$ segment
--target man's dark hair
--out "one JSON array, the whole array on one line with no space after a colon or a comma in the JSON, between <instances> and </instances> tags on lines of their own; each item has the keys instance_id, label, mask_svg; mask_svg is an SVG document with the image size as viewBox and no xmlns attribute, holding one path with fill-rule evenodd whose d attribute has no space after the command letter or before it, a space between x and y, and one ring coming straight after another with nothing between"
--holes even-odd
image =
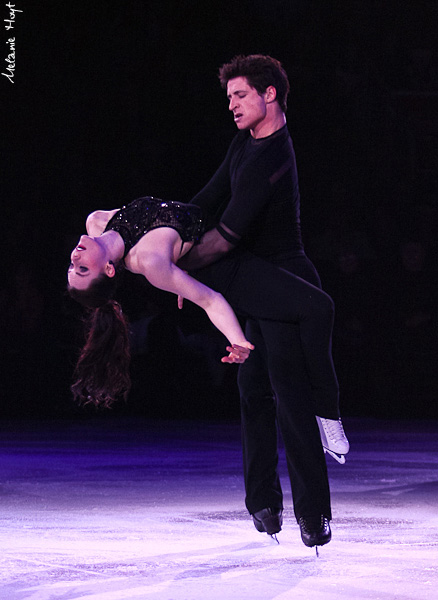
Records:
<instances>
[{"instance_id":1,"label":"man's dark hair","mask_svg":"<svg viewBox=\"0 0 438 600\"><path fill-rule=\"evenodd\" d=\"M290 88L287 74L279 61L267 55L255 54L246 56L240 55L234 57L230 62L223 65L219 71L219 77L222 88L226 89L229 80L239 77L245 77L251 87L253 87L259 94L263 94L269 86L275 87L277 94L277 100L284 113L287 109L287 98Z\"/></svg>"}]
</instances>

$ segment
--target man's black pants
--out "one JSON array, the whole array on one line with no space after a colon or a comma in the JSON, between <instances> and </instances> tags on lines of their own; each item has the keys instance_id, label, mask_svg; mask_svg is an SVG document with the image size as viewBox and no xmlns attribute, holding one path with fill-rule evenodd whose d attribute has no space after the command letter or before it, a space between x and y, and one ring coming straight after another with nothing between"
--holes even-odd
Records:
<instances>
[{"instance_id":1,"label":"man's black pants","mask_svg":"<svg viewBox=\"0 0 438 600\"><path fill-rule=\"evenodd\" d=\"M312 265L304 256L288 261L287 266L314 281L316 285L312 285L280 268L240 250L236 250L219 261L195 273L197 279L222 293L238 313L249 318L247 337L258 348L240 368L239 387L241 392L244 462L247 508L252 514L265 507L282 508L282 493L277 471L277 418L284 442L293 495L295 514L297 518L304 515L322 514L331 519L329 488L325 461L314 413L330 418L338 418L338 386L331 356L331 337L334 309L330 297L318 288L319 279Z\"/></svg>"}]
</instances>

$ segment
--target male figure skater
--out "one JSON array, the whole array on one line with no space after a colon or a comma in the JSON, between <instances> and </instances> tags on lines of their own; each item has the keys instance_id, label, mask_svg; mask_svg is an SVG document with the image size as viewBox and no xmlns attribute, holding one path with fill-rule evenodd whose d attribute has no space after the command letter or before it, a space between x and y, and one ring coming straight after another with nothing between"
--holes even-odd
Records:
<instances>
[{"instance_id":1,"label":"male figure skater","mask_svg":"<svg viewBox=\"0 0 438 600\"><path fill-rule=\"evenodd\" d=\"M320 288L319 276L303 250L300 226L300 199L294 150L286 124L286 111L289 86L287 75L278 61L266 55L236 56L220 69L219 76L222 87L227 89L229 105L239 132L232 142L224 161L210 181L192 200L220 224L208 232L180 265L189 270L210 264L240 244L254 254L283 268ZM283 496L278 473L277 421L283 438L292 490L295 515L300 527L302 540L308 546L319 546L329 542L331 513L329 485L321 438L328 451L342 462L349 448L340 420L337 389L330 394L317 396L316 405L313 400L296 326L276 322L248 320L246 324L246 336L256 347L247 362L239 367L238 381L241 400L242 430L246 505L257 530L274 536L282 527Z\"/></svg>"}]
</instances>

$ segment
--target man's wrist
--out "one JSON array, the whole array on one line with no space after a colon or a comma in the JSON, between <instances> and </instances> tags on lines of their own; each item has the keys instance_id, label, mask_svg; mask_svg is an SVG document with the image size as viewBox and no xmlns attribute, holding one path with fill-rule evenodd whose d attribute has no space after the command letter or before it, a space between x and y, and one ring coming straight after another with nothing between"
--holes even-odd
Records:
<instances>
[{"instance_id":1,"label":"man's wrist","mask_svg":"<svg viewBox=\"0 0 438 600\"><path fill-rule=\"evenodd\" d=\"M239 243L240 239L240 238L224 227L222 223L221 223L216 226L216 229L223 238L228 242L233 245L237 245Z\"/></svg>"}]
</instances>

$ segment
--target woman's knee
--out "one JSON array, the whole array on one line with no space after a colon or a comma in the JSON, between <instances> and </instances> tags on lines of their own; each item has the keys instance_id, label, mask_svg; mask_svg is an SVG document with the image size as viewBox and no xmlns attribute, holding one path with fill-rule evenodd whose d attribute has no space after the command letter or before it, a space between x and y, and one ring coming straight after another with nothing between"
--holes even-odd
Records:
<instances>
[{"instance_id":1,"label":"woman's knee","mask_svg":"<svg viewBox=\"0 0 438 600\"><path fill-rule=\"evenodd\" d=\"M328 294L321 290L316 306L316 310L319 316L325 320L333 321L335 312L335 308L334 303L332 299Z\"/></svg>"}]
</instances>

